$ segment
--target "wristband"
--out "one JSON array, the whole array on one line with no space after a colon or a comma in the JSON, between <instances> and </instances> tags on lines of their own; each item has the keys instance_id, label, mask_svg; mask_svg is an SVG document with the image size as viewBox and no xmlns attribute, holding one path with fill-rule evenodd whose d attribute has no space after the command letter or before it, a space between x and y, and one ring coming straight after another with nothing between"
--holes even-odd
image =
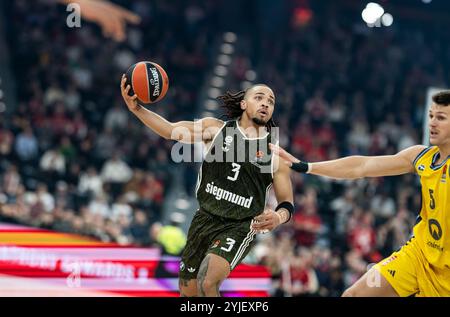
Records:
<instances>
[{"instance_id":1,"label":"wristband","mask_svg":"<svg viewBox=\"0 0 450 317\"><path fill-rule=\"evenodd\" d=\"M310 163L308 163L300 161L301 162L296 163L292 163L291 168L292 169L300 173L309 173L310 169Z\"/></svg>"},{"instance_id":2,"label":"wristband","mask_svg":"<svg viewBox=\"0 0 450 317\"><path fill-rule=\"evenodd\" d=\"M281 203L275 208L275 212L276 211L282 208L286 209L289 213L289 218L283 223L288 223L291 218L294 211L294 206L291 202L285 201Z\"/></svg>"}]
</instances>

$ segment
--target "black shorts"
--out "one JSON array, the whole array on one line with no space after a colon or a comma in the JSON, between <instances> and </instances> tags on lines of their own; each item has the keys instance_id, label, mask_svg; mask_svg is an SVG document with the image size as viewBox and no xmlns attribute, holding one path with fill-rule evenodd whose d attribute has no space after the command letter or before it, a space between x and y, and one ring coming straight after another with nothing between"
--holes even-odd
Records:
<instances>
[{"instance_id":1,"label":"black shorts","mask_svg":"<svg viewBox=\"0 0 450 317\"><path fill-rule=\"evenodd\" d=\"M200 209L195 214L188 231L187 242L181 257L179 277L185 279L196 279L198 270L202 261L208 253L213 253L227 260L230 264L231 271L243 260L255 243L254 239L257 232L251 229L252 218L248 218L243 220L234 220L216 216L208 213Z\"/></svg>"}]
</instances>

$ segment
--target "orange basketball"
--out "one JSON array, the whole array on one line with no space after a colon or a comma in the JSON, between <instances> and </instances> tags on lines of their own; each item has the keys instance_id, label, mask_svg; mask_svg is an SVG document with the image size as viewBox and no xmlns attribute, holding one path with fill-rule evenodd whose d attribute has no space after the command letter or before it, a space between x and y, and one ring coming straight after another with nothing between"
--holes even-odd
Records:
<instances>
[{"instance_id":1,"label":"orange basketball","mask_svg":"<svg viewBox=\"0 0 450 317\"><path fill-rule=\"evenodd\" d=\"M136 94L140 102L146 105L160 101L166 95L169 85L169 80L166 72L161 66L153 62L146 61L142 61L133 65L127 70L126 75L127 79L126 84L131 86L129 93L130 97Z\"/></svg>"}]
</instances>

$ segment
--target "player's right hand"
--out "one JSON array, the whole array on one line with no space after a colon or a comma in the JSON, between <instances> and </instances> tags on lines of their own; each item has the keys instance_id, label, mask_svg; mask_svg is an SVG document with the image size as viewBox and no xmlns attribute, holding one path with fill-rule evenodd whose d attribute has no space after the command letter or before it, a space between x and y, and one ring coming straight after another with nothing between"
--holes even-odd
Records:
<instances>
[{"instance_id":1,"label":"player's right hand","mask_svg":"<svg viewBox=\"0 0 450 317\"><path fill-rule=\"evenodd\" d=\"M265 209L262 214L258 215L259 216L254 217L251 227L254 230L258 233L266 233L274 229L280 225L281 225L281 219L279 215L277 212L270 209Z\"/></svg>"},{"instance_id":2,"label":"player's right hand","mask_svg":"<svg viewBox=\"0 0 450 317\"><path fill-rule=\"evenodd\" d=\"M277 155L287 162L289 166L292 166L292 163L296 163L301 162L291 154L285 150L281 147L280 146L269 143L270 150L275 154Z\"/></svg>"},{"instance_id":3,"label":"player's right hand","mask_svg":"<svg viewBox=\"0 0 450 317\"><path fill-rule=\"evenodd\" d=\"M122 75L121 84L121 93L124 100L127 106L130 111L134 111L138 110L140 106L137 101L137 96L135 93L133 96L129 96L129 90L131 89L130 85L125 86L126 81L127 79L125 75L125 74Z\"/></svg>"}]
</instances>

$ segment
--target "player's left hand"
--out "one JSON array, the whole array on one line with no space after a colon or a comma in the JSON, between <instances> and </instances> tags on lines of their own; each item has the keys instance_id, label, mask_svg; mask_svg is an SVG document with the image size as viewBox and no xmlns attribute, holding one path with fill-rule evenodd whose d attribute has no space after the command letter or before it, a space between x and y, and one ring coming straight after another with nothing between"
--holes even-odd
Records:
<instances>
[{"instance_id":1,"label":"player's left hand","mask_svg":"<svg viewBox=\"0 0 450 317\"><path fill-rule=\"evenodd\" d=\"M273 143L269 143L269 147L272 152L280 157L287 162L289 166L292 166L292 163L296 163L301 161L298 159L284 149L278 145L272 144Z\"/></svg>"},{"instance_id":2,"label":"player's left hand","mask_svg":"<svg viewBox=\"0 0 450 317\"><path fill-rule=\"evenodd\" d=\"M274 229L281 224L281 218L279 214L278 214L274 211L270 209L265 209L263 213L255 217L254 216L254 221L252 225L252 229L257 231L259 233L266 233Z\"/></svg>"}]
</instances>

